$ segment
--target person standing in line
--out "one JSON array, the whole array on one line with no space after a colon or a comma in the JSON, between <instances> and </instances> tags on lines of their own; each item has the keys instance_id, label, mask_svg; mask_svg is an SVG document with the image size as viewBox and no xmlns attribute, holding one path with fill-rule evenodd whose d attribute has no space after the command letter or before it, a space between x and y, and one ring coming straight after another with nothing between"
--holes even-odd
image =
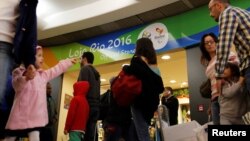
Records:
<instances>
[{"instance_id":1,"label":"person standing in line","mask_svg":"<svg viewBox=\"0 0 250 141\"><path fill-rule=\"evenodd\" d=\"M210 106L212 118L213 124L216 125L220 124L220 108L218 100L219 92L217 85L217 82L215 74L216 53L216 44L218 43L218 39L216 35L213 33L207 33L202 36L200 44L201 55L201 59L200 60L202 65L206 67L205 73L208 79L209 78L211 82L211 102ZM237 55L233 52L231 51L229 55L229 60L227 61L237 62L238 60L238 59ZM208 113L210 116L210 109Z\"/></svg>"},{"instance_id":2,"label":"person standing in line","mask_svg":"<svg viewBox=\"0 0 250 141\"><path fill-rule=\"evenodd\" d=\"M207 33L202 36L200 44L201 55L201 59L200 60L202 65L206 68L205 71L206 76L210 79L211 85L211 100L210 105L208 110L208 114L210 117L210 115L212 116L212 120L214 125L219 125L220 123L220 118L219 113L220 115L220 109L218 101L219 92L217 89L217 87L215 75L215 69L216 51L216 45L218 41L217 36L213 33Z\"/></svg>"},{"instance_id":3,"label":"person standing in line","mask_svg":"<svg viewBox=\"0 0 250 141\"><path fill-rule=\"evenodd\" d=\"M4 139L5 127L9 114L6 110L5 97L10 94L6 93L10 90L6 89L8 88L8 80L11 76L11 73L10 73L13 68L14 63L13 58L12 50L13 48L13 41L15 34L16 27L16 23L18 16L18 5L20 1L18 0L1 0L0 3L0 55L0 65L1 63L0 72L0 122L1 120L0 127L0 140Z\"/></svg>"},{"instance_id":4,"label":"person standing in line","mask_svg":"<svg viewBox=\"0 0 250 141\"><path fill-rule=\"evenodd\" d=\"M160 73L160 71L157 65L157 61L156 52L153 46L153 42L148 38L139 38L136 43L135 53L132 58L129 66L122 68L126 73L135 75L139 79L141 80L142 84L142 90L141 94L137 97L131 106L132 120L130 129L129 134L129 141L150 141L149 131L149 127L150 123L155 111L156 111L159 104L159 95L163 92L164 88L162 79Z\"/></svg>"},{"instance_id":5,"label":"person standing in line","mask_svg":"<svg viewBox=\"0 0 250 141\"><path fill-rule=\"evenodd\" d=\"M219 41L217 45L217 49L216 68L216 76L219 89L220 91L221 87L221 80L223 77L223 72L225 68L230 51L230 49L233 45L234 44L235 45L235 49L239 58L240 62L239 67L240 67L241 75L246 78L245 79L248 91L250 92L250 12L246 10L236 7L231 6L229 0L210 0L208 7L210 12L210 16L214 18L214 20L218 22L219 28Z\"/></svg>"},{"instance_id":6,"label":"person standing in line","mask_svg":"<svg viewBox=\"0 0 250 141\"><path fill-rule=\"evenodd\" d=\"M83 141L86 128L87 121L89 117L89 105L86 98L87 93L89 90L89 83L86 81L77 81L73 86L74 91L73 94L74 95L70 103L70 104L67 116L64 131L64 135L69 134L69 141Z\"/></svg>"},{"instance_id":7,"label":"person standing in line","mask_svg":"<svg viewBox=\"0 0 250 141\"><path fill-rule=\"evenodd\" d=\"M39 134L39 130L48 124L48 117L46 95L46 85L49 81L58 76L67 70L71 66L76 63L77 59L75 58L62 60L56 65L50 69L44 70L42 68L44 61L42 47L38 45L36 53L36 61L35 66L31 65L27 69L22 65L14 70L12 73L13 78L12 79L12 84L15 91L15 96L11 111L5 128L6 130L6 136L4 141L15 141L18 136L28 135L30 141L40 141Z\"/></svg>"},{"instance_id":8,"label":"person standing in line","mask_svg":"<svg viewBox=\"0 0 250 141\"><path fill-rule=\"evenodd\" d=\"M107 98L108 96L109 100L109 105L106 107L107 111L105 110L103 111L107 113L106 114L103 119L102 121L104 130L104 140L107 141L121 141L123 140L128 141L129 128L131 123L131 113L130 106L123 107L118 105L113 97L112 90L111 92L111 88L113 81L117 78L113 77L110 80L110 88L105 93Z\"/></svg>"},{"instance_id":9,"label":"person standing in line","mask_svg":"<svg viewBox=\"0 0 250 141\"><path fill-rule=\"evenodd\" d=\"M8 77L11 77L11 73L14 65L14 58L16 63L23 62L27 66L31 64L35 65L35 50L37 42L37 36L36 9L38 0L1 0L0 3L0 60L0 64L5 67L0 67L0 115L4 115L3 107L3 102L6 92L11 90L7 90L7 85ZM0 140L4 138L4 133L5 123L0 124ZM0 121L4 121L4 116L0 116ZM22 56L19 61L18 56ZM28 30L22 30L26 28ZM26 7L28 3L28 8Z\"/></svg>"},{"instance_id":10,"label":"person standing in line","mask_svg":"<svg viewBox=\"0 0 250 141\"><path fill-rule=\"evenodd\" d=\"M165 89L163 93L162 102L162 104L166 106L168 110L169 120L170 125L174 125L178 124L178 114L179 102L177 98L173 95L173 89L170 87L165 87Z\"/></svg>"},{"instance_id":11,"label":"person standing in line","mask_svg":"<svg viewBox=\"0 0 250 141\"><path fill-rule=\"evenodd\" d=\"M50 82L48 82L46 86L47 101L47 105L48 115L49 122L45 127L41 129L40 134L40 141L54 141L54 127L57 121L57 106L55 101L51 94L52 94L52 87Z\"/></svg>"},{"instance_id":12,"label":"person standing in line","mask_svg":"<svg viewBox=\"0 0 250 141\"><path fill-rule=\"evenodd\" d=\"M84 139L84 141L95 141L98 139L97 136L97 126L96 126L98 118L99 118L100 108L99 109L100 103L100 75L98 71L94 68L93 64L94 60L94 56L92 52L85 52L82 54L81 63L80 62L81 67L80 72L78 77L78 81L88 81L90 86L90 88L87 95L87 99L90 107L89 121L88 119L86 133Z\"/></svg>"}]
</instances>

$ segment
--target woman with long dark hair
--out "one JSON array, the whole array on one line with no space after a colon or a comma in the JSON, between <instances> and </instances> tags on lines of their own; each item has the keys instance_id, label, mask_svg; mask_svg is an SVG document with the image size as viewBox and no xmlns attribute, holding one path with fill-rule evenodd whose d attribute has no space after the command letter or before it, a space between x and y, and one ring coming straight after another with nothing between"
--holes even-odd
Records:
<instances>
[{"instance_id":1,"label":"woman with long dark hair","mask_svg":"<svg viewBox=\"0 0 250 141\"><path fill-rule=\"evenodd\" d=\"M220 124L220 109L218 101L218 97L220 93L220 91L217 86L217 83L215 75L215 71L216 55L216 45L218 41L218 40L217 36L213 33L207 33L209 34L204 34L201 39L200 48L202 54L201 57L201 64L205 66L206 68L205 75L210 79L211 83L211 92L212 90L211 97L211 112L213 124L217 125ZM238 61L238 59L235 53L231 52L228 58L229 61L234 61L232 62Z\"/></svg>"},{"instance_id":2,"label":"woman with long dark hair","mask_svg":"<svg viewBox=\"0 0 250 141\"><path fill-rule=\"evenodd\" d=\"M149 132L149 127L151 119L154 113L157 109L159 102L159 95L163 92L164 88L162 79L160 75L160 71L157 66L157 62L156 53L151 40L147 38L139 38L136 43L136 47L134 56L131 60L130 66L125 69L126 72L134 75L142 81L142 91L140 95L136 98L134 102L131 106L132 116L133 121L132 122L130 130L130 140L137 141L150 141Z\"/></svg>"}]
</instances>

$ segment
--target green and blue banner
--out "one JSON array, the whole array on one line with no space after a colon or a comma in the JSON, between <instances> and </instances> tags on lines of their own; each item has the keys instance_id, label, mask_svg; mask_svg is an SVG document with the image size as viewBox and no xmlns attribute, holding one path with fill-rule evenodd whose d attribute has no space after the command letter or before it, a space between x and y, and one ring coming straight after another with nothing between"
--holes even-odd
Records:
<instances>
[{"instance_id":1,"label":"green and blue banner","mask_svg":"<svg viewBox=\"0 0 250 141\"><path fill-rule=\"evenodd\" d=\"M126 59L131 58L134 53L135 49L135 44L137 40L142 37L148 37L153 41L154 47L157 53L161 53L178 48L184 48L199 43L202 35L206 33L213 32L218 35L218 28L217 24L214 19L209 16L208 6L206 5L178 15L162 19L149 24L141 25L111 33L100 36L90 39L63 45L50 47L45 49L45 59L48 58L48 61L45 60L47 67L53 66L57 61L62 59L76 57L80 57L84 51L90 51L94 53L95 57L94 65L98 65ZM250 5L249 0L232 0L231 3L234 7L235 6L250 10ZM79 69L79 65L76 65L70 69L75 70Z\"/></svg>"}]
</instances>

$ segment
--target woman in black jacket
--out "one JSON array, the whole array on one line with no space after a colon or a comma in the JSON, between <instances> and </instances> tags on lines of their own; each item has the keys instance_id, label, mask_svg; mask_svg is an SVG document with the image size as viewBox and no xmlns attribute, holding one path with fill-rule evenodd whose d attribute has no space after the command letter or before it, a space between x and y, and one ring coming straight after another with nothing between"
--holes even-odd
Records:
<instances>
[{"instance_id":1,"label":"woman in black jacket","mask_svg":"<svg viewBox=\"0 0 250 141\"><path fill-rule=\"evenodd\" d=\"M147 38L142 38L137 41L136 45L135 54L131 61L131 63L129 67L125 68L125 71L138 77L142 82L142 90L141 94L137 97L131 107L132 115L133 120L130 132L131 134L131 140L136 141L134 140L145 141L150 141L150 139L148 129L151 119L152 118L154 113L157 109L159 102L159 94L163 93L164 88L162 78L161 78L159 69L157 66L157 62L156 53L154 49L153 44L151 40ZM135 131L136 134L133 134L133 131Z\"/></svg>"}]
</instances>

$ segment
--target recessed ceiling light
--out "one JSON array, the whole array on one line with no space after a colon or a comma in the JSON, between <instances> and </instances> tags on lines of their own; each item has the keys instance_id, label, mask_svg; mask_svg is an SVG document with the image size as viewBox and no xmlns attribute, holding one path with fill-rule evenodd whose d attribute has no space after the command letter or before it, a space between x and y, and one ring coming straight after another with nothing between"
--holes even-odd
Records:
<instances>
[{"instance_id":1,"label":"recessed ceiling light","mask_svg":"<svg viewBox=\"0 0 250 141\"><path fill-rule=\"evenodd\" d=\"M122 67L129 65L131 64L126 63L121 65L123 66Z\"/></svg>"},{"instance_id":2,"label":"recessed ceiling light","mask_svg":"<svg viewBox=\"0 0 250 141\"><path fill-rule=\"evenodd\" d=\"M176 83L176 80L170 80L170 83Z\"/></svg>"},{"instance_id":3,"label":"recessed ceiling light","mask_svg":"<svg viewBox=\"0 0 250 141\"><path fill-rule=\"evenodd\" d=\"M180 83L183 85L187 85L189 83L185 82Z\"/></svg>"},{"instance_id":4,"label":"recessed ceiling light","mask_svg":"<svg viewBox=\"0 0 250 141\"><path fill-rule=\"evenodd\" d=\"M161 59L166 60L170 59L171 57L168 55L163 55L161 58Z\"/></svg>"},{"instance_id":5,"label":"recessed ceiling light","mask_svg":"<svg viewBox=\"0 0 250 141\"><path fill-rule=\"evenodd\" d=\"M105 82L107 80L102 78L100 80L101 82Z\"/></svg>"},{"instance_id":6,"label":"recessed ceiling light","mask_svg":"<svg viewBox=\"0 0 250 141\"><path fill-rule=\"evenodd\" d=\"M180 85L181 88L186 87L187 87L188 83L186 82L182 82Z\"/></svg>"}]
</instances>

